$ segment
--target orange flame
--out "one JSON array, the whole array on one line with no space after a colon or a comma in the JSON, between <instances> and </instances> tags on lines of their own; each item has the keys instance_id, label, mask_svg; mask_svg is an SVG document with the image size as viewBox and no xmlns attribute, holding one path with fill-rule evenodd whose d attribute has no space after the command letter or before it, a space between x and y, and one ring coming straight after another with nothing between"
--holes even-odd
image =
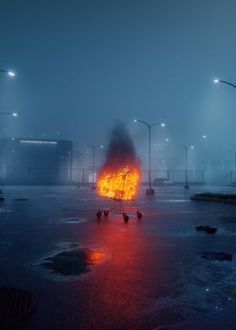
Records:
<instances>
[{"instance_id":1,"label":"orange flame","mask_svg":"<svg viewBox=\"0 0 236 330\"><path fill-rule=\"evenodd\" d=\"M131 169L130 167L126 166L122 168L114 171L105 170L98 176L97 185L98 194L101 196L125 200L130 200L134 198L138 192L138 188L140 180L140 172L136 169Z\"/></svg>"}]
</instances>

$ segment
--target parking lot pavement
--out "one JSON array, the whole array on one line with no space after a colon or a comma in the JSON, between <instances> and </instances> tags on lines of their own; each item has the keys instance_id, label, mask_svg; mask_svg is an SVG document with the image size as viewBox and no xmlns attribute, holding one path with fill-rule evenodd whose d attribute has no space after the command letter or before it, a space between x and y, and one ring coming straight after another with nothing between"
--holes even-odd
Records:
<instances>
[{"instance_id":1,"label":"parking lot pavement","mask_svg":"<svg viewBox=\"0 0 236 330\"><path fill-rule=\"evenodd\" d=\"M218 329L221 320L225 325L224 329L233 329L235 318L233 311L236 301L236 285L235 281L236 267L236 206L212 203L190 201L189 197L194 192L202 191L202 187L186 191L181 187L157 188L155 196L146 197L142 190L135 203L143 214L141 221L132 215L126 225L121 215L110 212L107 217L96 218L97 209L110 208L112 201L98 198L95 192L87 188L65 187L4 187L5 201L0 204L0 258L1 262L0 287L15 287L29 291L37 295L38 305L32 315L16 325L15 329L25 330L34 329L65 329L78 330L97 329L101 330L120 329L206 329ZM208 260L201 257L201 252L226 252L232 254L232 261L224 261ZM195 231L195 226L207 225L219 228L214 236ZM214 187L217 191L226 189Z\"/></svg>"}]
</instances>

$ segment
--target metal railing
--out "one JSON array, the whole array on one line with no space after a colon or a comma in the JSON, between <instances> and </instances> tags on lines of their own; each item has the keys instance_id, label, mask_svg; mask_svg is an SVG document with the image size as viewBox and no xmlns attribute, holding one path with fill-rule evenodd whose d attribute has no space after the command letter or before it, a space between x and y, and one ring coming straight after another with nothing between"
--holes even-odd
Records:
<instances>
[{"instance_id":1,"label":"metal railing","mask_svg":"<svg viewBox=\"0 0 236 330\"><path fill-rule=\"evenodd\" d=\"M9 185L18 184L32 185L43 184L72 184L87 185L94 184L96 180L98 170L93 170L90 168L63 166L48 167L18 166L0 166L0 184L11 184ZM216 184L236 185L236 171L221 172L213 173L214 177L209 171L197 170L189 170L187 174L189 185L199 185L205 183ZM176 185L185 183L186 171L182 170L169 169L165 170L153 169L151 173L152 183L155 185ZM149 174L147 170L142 170L141 184L146 185L148 181Z\"/></svg>"}]
</instances>

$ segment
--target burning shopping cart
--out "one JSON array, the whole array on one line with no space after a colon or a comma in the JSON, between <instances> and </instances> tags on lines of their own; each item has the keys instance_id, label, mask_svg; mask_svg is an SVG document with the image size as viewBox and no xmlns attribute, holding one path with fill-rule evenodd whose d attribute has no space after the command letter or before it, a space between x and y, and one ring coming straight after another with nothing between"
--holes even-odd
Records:
<instances>
[{"instance_id":1,"label":"burning shopping cart","mask_svg":"<svg viewBox=\"0 0 236 330\"><path fill-rule=\"evenodd\" d=\"M129 217L135 215L138 219L142 219L142 214L138 208L135 202L135 197L137 193L140 180L140 173L138 169L133 168L126 166L120 169L109 171L102 171L98 177L97 186L97 190L99 195L111 199L112 203L110 208L99 209L97 212L97 217L100 218L103 214L106 218L109 214L109 213L122 215L125 223L128 223Z\"/></svg>"}]
</instances>

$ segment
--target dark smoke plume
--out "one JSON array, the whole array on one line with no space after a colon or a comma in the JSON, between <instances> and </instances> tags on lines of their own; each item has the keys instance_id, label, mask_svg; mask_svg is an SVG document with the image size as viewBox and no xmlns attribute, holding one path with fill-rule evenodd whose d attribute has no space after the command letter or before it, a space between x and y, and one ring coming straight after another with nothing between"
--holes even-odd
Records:
<instances>
[{"instance_id":1,"label":"dark smoke plume","mask_svg":"<svg viewBox=\"0 0 236 330\"><path fill-rule=\"evenodd\" d=\"M133 168L139 169L140 165L138 160L133 142L126 127L123 123L117 123L111 132L110 140L107 151L106 156L105 162L102 167L101 171L109 169L112 170L120 169L126 166Z\"/></svg>"}]
</instances>

